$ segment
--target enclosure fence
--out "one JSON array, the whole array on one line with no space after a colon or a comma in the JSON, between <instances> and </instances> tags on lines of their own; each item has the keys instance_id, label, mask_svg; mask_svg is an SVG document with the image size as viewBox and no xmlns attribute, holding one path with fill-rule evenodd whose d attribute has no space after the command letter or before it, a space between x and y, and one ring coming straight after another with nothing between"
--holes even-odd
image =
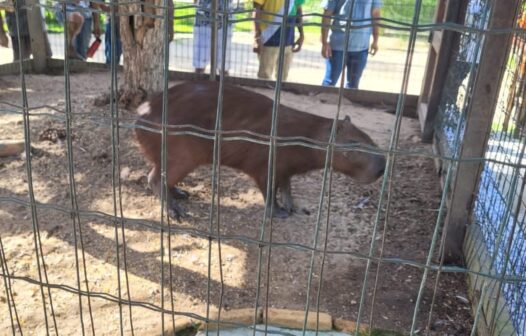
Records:
<instances>
[{"instance_id":1,"label":"enclosure fence","mask_svg":"<svg viewBox=\"0 0 526 336\"><path fill-rule=\"evenodd\" d=\"M491 274L496 278L492 280L476 275L469 278L472 289L479 297L475 299L480 320L485 320L493 334L523 334L526 329L525 309L526 295L524 282L503 280L507 276L523 276L525 263L524 245L526 240L524 228L524 123L523 119L524 99L524 41L523 28L524 2L520 2L520 10L515 13L513 24L516 30L512 35L498 81L497 102L489 122L484 157L480 164L480 175L474 197L473 211L464 250L468 265L472 271ZM456 156L461 148L455 140L463 138L468 108L475 98L473 94L481 57L481 52L485 37L476 31L458 33L458 47L451 56L451 65L440 105L439 121L436 127L436 140L443 155ZM493 4L489 1L470 0L464 17L465 22L476 29L487 29Z\"/></svg>"},{"instance_id":2,"label":"enclosure fence","mask_svg":"<svg viewBox=\"0 0 526 336\"><path fill-rule=\"evenodd\" d=\"M368 62L359 88L366 90L397 93L401 84L404 65L405 48L409 37L409 31L386 26L381 29L379 46L380 51L377 55L368 57ZM251 19L253 11L252 3L247 0L224 1L229 4L228 25L232 35L228 37L229 42L227 67L230 76L244 78L257 78L258 60L257 55L252 51L253 43L253 25ZM305 41L300 52L295 53L290 75L287 82L320 85L323 79L325 68L325 62L321 54L320 34L319 27L323 10L320 1L307 0L303 5L303 18L305 34ZM196 53L202 57L201 53L206 52L193 44L194 35L198 29L195 25L196 11L207 11L206 6L210 6L210 1L195 2L191 1L174 1L174 40L169 43L170 53L169 66L171 70L194 73ZM40 0L41 6L45 20L53 58L64 59L64 30L62 24L56 18L56 2L49 0ZM418 32L411 79L408 94L419 94L424 71L428 36L428 32ZM382 17L410 25L414 11L413 1L401 0L383 0ZM428 24L432 22L435 6L434 1L427 0L422 3L419 19L419 23ZM101 48L87 61L110 64L106 50L107 36L111 32L105 32L101 38ZM101 22L107 22L108 14L101 12ZM220 45L218 35L215 42L211 40L210 45ZM107 24L102 29L108 29ZM212 39L212 33L207 36ZM92 42L96 39L92 37Z\"/></svg>"},{"instance_id":3,"label":"enclosure fence","mask_svg":"<svg viewBox=\"0 0 526 336\"><path fill-rule=\"evenodd\" d=\"M441 299L437 296L441 279L450 274L459 273L468 276L472 290L469 298L473 304L473 324L465 333L473 335L486 328L493 335L523 335L526 331L526 267L524 214L524 74L524 28L515 23L497 29L489 24L505 1L470 0L464 24L429 22L423 0L412 1L409 17L383 17L366 26L378 25L402 39L401 63L372 64L369 75L376 81L373 70L392 73L398 96L388 147L376 148L358 143L337 142L338 122L344 102L344 82L340 81L331 130L325 141L292 137L282 138L278 132L285 47L280 43L277 77L273 85L273 103L270 134L256 134L247 130L232 132L222 129L223 95L226 83L225 71L218 71L219 91L214 129L204 130L192 125L168 125L169 68L192 72L190 64L191 40L188 35L169 40L169 0L139 4L153 10L123 14L117 8L138 3L109 2L111 20L149 17L162 27L163 74L162 79L162 120L158 128L134 125L137 118L118 105L119 81L116 48L117 26L110 24L111 48L109 105L104 116L76 113L73 107L72 85L66 31L61 42L50 37L54 52L61 46L64 57L64 100L62 108L31 105L29 101L28 74L23 61L18 62L20 81L20 103L14 104L0 100L0 113L21 117L24 130L26 191L3 191L0 195L2 207L18 206L29 214L33 247L17 246L21 253L30 249L37 270L31 276L13 268L13 251L6 251L6 242L16 238L0 231L0 268L7 314L0 318L9 321L12 335L29 333L20 313L16 289L22 282L37 285L40 305L33 310L34 315L42 315L38 330L48 335L58 335L65 326L75 325L79 334L103 334L107 321L94 313L106 303L118 304L115 314L120 334L141 333L142 310L155 312L159 321L158 330L147 330L151 334L176 330L178 321L186 317L205 324L205 333L222 333L218 325L242 327L247 334L291 334L271 329L267 320L259 318L259 308L268 316L273 288L271 284L272 276L281 270L273 267L272 257L283 248L307 255L309 260L305 273L303 334L307 333L309 316L315 315L318 333L327 261L331 256L341 256L365 263L363 274L359 274L360 288L354 334L362 334L362 325L373 330L378 322L375 303L382 290L379 285L383 270L390 266L409 267L419 270L417 295L411 301L411 324L404 334L432 334L432 316ZM334 181L334 154L341 152L385 154L387 162L380 189L367 250L360 252L329 248ZM422 258L384 255L384 248L395 221L392 208L395 196L397 162L417 158L437 159L442 162L443 187L433 223L421 223L432 227L430 240ZM458 51L453 54L446 88L442 97L435 136L440 149L438 154L400 147L404 103L418 69L421 37L438 30L454 31L459 37ZM323 151L325 157L311 244L301 244L280 239L274 233L278 225L272 215L278 149L284 146L299 146ZM228 141L252 142L268 147L268 181L265 208L252 235L225 233L220 194L224 192L221 148ZM175 222L167 215L166 200L169 187L166 182L168 139L175 135L189 135L213 141L213 164L209 167L211 198L205 209L208 229L194 228L186 223ZM127 197L122 191L122 132L136 127L162 134L160 221L125 216L123 209ZM487 147L481 157L463 157L461 153L470 107L474 100L485 48L492 38L506 39L510 36L512 42L502 67L497 107L494 112ZM82 195L77 183L83 178L77 171L79 151L73 142L75 127L106 128L111 138L111 154L106 158L111 182L111 207L102 211L78 206ZM64 163L67 167L67 204L35 196L33 161L37 155L32 148L32 122L38 117L49 118L64 124ZM459 178L460 167L467 162L482 165L471 218L464 247L467 266L452 266L444 264L444 220L451 206L448 202ZM174 307L176 289L173 236L201 237L207 246L204 298L206 309L203 314ZM257 248L257 264L254 269L255 296L247 299L253 312L251 323L225 321L225 265L230 261L222 254L228 242ZM157 232L159 240L149 242L160 263L159 301L136 297L130 287L137 278L127 270L137 266L128 245L126 232L132 228L142 228ZM54 217L69 220L74 253L75 285L48 276L54 266L42 241L41 220L52 221ZM112 226L104 235L113 250L116 280L112 289L96 290L90 278L97 265L85 248L87 231L94 230L87 223L94 219ZM249 77L255 75L256 61L240 32L239 42L234 38L232 75ZM218 10L224 27L232 20L236 24L252 24L250 11L238 8ZM175 3L174 23L185 30L195 11L195 5ZM65 293L74 294L78 302L78 322L57 312ZM317 69L314 53L319 53L317 45L298 64L309 71ZM304 12L306 27L320 27L320 14ZM345 51L350 32L361 24L347 18L345 22ZM22 9L52 9L55 3L28 3ZM227 48L221 48L220 70L225 70ZM288 13L280 16L281 28L287 23ZM308 79L292 76L292 80L309 84ZM226 45L227 29L218 38ZM522 5L512 9L518 19ZM14 11L19 19L21 8L15 5ZM219 275L213 275L214 266L219 267ZM364 84L364 88L374 89L373 84ZM291 0L284 0L287 8Z\"/></svg>"}]
</instances>

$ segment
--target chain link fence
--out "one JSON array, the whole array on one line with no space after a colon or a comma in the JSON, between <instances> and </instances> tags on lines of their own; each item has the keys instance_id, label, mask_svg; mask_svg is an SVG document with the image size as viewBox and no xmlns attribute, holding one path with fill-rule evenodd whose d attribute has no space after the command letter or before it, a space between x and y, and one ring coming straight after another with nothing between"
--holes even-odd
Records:
<instances>
[{"instance_id":1,"label":"chain link fence","mask_svg":"<svg viewBox=\"0 0 526 336\"><path fill-rule=\"evenodd\" d=\"M492 119L475 197L472 224L468 228L468 237L464 252L472 271L492 274L496 278L492 280L477 275L470 279L473 290L479 295L478 308L488 323L492 334L499 335L520 335L526 332L526 313L524 309L526 302L525 285L523 281L503 281L504 276L521 276L525 275L526 255L524 251L526 240L524 221L524 124L523 118L524 100L524 36L521 31L512 35L510 49L502 69L502 76L496 84L500 88L494 113ZM465 129L467 111L473 99L473 94L484 38L480 31L487 29L492 5L490 1L470 0L467 5L464 20L466 26L475 30L458 33L445 88L443 92L435 136L442 155L455 157L459 155L460 146L458 140L462 139ZM515 29L522 29L524 2L514 24Z\"/></svg>"}]
</instances>

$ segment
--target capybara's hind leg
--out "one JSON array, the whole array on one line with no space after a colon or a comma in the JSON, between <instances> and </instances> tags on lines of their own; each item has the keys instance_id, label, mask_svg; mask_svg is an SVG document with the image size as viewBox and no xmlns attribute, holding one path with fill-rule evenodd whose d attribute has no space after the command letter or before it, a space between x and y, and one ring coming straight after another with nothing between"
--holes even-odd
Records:
<instances>
[{"instance_id":1,"label":"capybara's hind leg","mask_svg":"<svg viewBox=\"0 0 526 336\"><path fill-rule=\"evenodd\" d=\"M185 200L189 198L189 193L186 191L175 186L171 188L172 195L174 198L175 199L181 200Z\"/></svg>"},{"instance_id":2,"label":"capybara's hind leg","mask_svg":"<svg viewBox=\"0 0 526 336\"><path fill-rule=\"evenodd\" d=\"M291 189L291 182L290 178L287 178L285 182L281 185L280 184L281 199L283 206L284 210L286 210L289 214L295 212L295 208L292 196Z\"/></svg>"},{"instance_id":3,"label":"capybara's hind leg","mask_svg":"<svg viewBox=\"0 0 526 336\"><path fill-rule=\"evenodd\" d=\"M276 188L275 187L272 194L273 198L272 211L272 216L276 218L280 218L283 219L289 217L290 213L278 205L276 197L276 191L275 193ZM262 178L257 181L258 186L260 190L261 191L266 205L267 191L267 183L266 178ZM270 208L266 210L270 212Z\"/></svg>"},{"instance_id":4,"label":"capybara's hind leg","mask_svg":"<svg viewBox=\"0 0 526 336\"><path fill-rule=\"evenodd\" d=\"M186 213L177 203L174 198L170 189L166 194L165 202L169 217L173 218L179 221L181 217L182 218L186 217ZM162 189L161 180L160 170L156 165L150 172L148 176L148 183L153 192L161 199L161 187Z\"/></svg>"}]
</instances>

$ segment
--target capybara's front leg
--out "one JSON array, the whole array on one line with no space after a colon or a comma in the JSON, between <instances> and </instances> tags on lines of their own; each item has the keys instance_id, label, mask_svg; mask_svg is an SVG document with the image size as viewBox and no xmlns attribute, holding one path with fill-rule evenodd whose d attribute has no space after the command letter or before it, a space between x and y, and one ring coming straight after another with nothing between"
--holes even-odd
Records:
<instances>
[{"instance_id":1,"label":"capybara's front leg","mask_svg":"<svg viewBox=\"0 0 526 336\"><path fill-rule=\"evenodd\" d=\"M186 214L183 208L178 205L174 197L171 189L170 188L166 194L165 205L166 203L166 208L170 217L178 221L182 218L186 217ZM160 170L156 165L150 172L148 176L148 183L153 192L160 198L161 198L162 187L161 182Z\"/></svg>"}]
</instances>

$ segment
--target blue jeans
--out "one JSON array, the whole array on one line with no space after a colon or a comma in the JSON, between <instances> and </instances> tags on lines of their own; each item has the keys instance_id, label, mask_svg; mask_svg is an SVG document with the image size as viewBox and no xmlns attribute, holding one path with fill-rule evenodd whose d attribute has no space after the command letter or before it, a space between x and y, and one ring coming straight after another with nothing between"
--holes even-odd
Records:
<instances>
[{"instance_id":1,"label":"blue jeans","mask_svg":"<svg viewBox=\"0 0 526 336\"><path fill-rule=\"evenodd\" d=\"M368 49L357 52L346 52L347 58L346 62L347 74L345 88L358 88L359 82L367 62L368 54ZM322 85L325 86L335 86L339 79L342 71L343 51L339 50L332 50L332 56L326 60L326 71Z\"/></svg>"},{"instance_id":2,"label":"blue jeans","mask_svg":"<svg viewBox=\"0 0 526 336\"><path fill-rule=\"evenodd\" d=\"M87 57L87 52L91 40L92 30L92 18L86 18L79 33L76 37L75 42L75 49L79 55L86 59Z\"/></svg>"},{"instance_id":3,"label":"blue jeans","mask_svg":"<svg viewBox=\"0 0 526 336\"><path fill-rule=\"evenodd\" d=\"M111 64L111 22L112 21L108 20L105 25L105 50L106 64L109 65ZM119 64L122 51L122 47L120 37L118 21L117 19L115 30L116 35L115 48L115 53L116 63Z\"/></svg>"}]
</instances>

